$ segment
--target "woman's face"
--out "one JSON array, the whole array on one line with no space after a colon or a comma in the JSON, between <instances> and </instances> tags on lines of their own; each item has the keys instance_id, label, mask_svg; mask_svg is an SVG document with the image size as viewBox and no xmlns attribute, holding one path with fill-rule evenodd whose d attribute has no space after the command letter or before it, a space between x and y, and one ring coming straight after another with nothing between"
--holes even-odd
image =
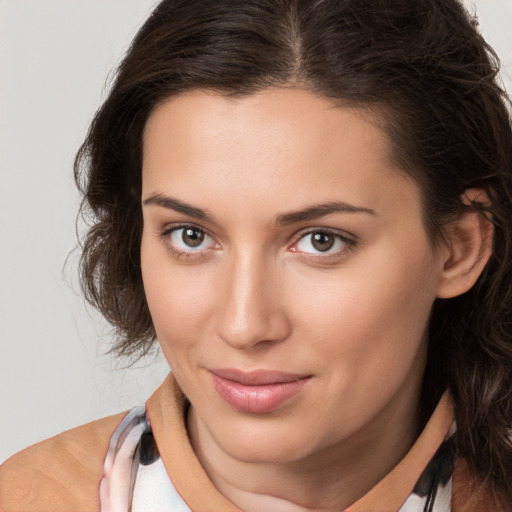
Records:
<instances>
[{"instance_id":1,"label":"woman's face","mask_svg":"<svg viewBox=\"0 0 512 512\"><path fill-rule=\"evenodd\" d=\"M361 435L409 421L413 429L426 353L426 329L442 266L423 227L419 187L394 167L386 134L356 111L335 107L324 99L301 90L275 88L236 100L202 90L183 94L160 106L149 118L144 137L142 270L147 300L161 347L181 388L192 403L197 431L224 453L243 461L295 461Z\"/></svg>"}]
</instances>

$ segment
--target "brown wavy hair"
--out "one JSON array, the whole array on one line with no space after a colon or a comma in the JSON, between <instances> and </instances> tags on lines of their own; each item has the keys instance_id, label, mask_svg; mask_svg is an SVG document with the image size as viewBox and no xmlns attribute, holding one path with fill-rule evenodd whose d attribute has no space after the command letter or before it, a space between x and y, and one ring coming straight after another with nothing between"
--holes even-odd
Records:
<instances>
[{"instance_id":1,"label":"brown wavy hair","mask_svg":"<svg viewBox=\"0 0 512 512\"><path fill-rule=\"evenodd\" d=\"M512 413L512 134L506 95L497 81L498 59L477 30L477 23L457 0L163 0L137 34L118 69L108 97L95 116L86 139L76 157L75 176L84 198L81 210L90 226L82 241L81 277L86 299L101 311L116 330L115 353L132 357L147 352L156 338L145 297L140 269L141 215L141 140L146 121L153 110L166 99L189 89L208 88L232 96L245 96L269 86L295 84L344 105L380 112L392 144L396 163L423 187L424 224L434 243L442 238L448 220L466 207L460 199L466 188L485 188L493 204L486 208L474 202L471 206L491 218L495 228L493 255L475 286L460 297L435 302L431 319L429 352L422 400L428 413L447 386L453 395L458 429L458 450L478 474L512 496L512 446L510 436Z\"/></svg>"}]
</instances>

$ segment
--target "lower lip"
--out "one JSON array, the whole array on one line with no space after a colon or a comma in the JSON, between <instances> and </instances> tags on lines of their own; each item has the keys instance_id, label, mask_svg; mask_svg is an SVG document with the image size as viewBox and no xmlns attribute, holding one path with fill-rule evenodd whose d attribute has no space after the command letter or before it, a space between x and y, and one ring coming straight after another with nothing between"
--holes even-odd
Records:
<instances>
[{"instance_id":1,"label":"lower lip","mask_svg":"<svg viewBox=\"0 0 512 512\"><path fill-rule=\"evenodd\" d=\"M293 397L299 393L310 378L308 377L289 382L260 385L246 385L220 377L212 373L212 378L214 387L224 401L236 410L241 412L258 414L269 412L278 408Z\"/></svg>"}]
</instances>

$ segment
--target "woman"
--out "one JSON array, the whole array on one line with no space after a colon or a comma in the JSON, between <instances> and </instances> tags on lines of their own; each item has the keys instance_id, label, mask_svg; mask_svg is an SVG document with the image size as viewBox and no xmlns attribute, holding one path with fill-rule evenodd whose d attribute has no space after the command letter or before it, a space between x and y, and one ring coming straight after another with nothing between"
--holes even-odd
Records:
<instances>
[{"instance_id":1,"label":"woman","mask_svg":"<svg viewBox=\"0 0 512 512\"><path fill-rule=\"evenodd\" d=\"M512 132L503 92L497 84L495 58L458 2L444 0L390 1L175 1L162 1L140 31L120 67L115 84L95 118L76 162L76 177L95 222L84 241L82 276L86 296L118 330L117 352L125 356L145 352L157 339L173 373L143 407L75 429L21 452L5 463L0 474L2 507L6 510L320 510L381 511L507 510L511 495L511 352Z\"/></svg>"}]
</instances>

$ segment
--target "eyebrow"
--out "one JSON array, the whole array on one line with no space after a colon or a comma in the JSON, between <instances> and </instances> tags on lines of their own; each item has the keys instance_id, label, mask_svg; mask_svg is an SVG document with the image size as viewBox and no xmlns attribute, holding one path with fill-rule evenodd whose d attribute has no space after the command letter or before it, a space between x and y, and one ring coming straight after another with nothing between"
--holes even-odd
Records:
<instances>
[{"instance_id":1,"label":"eyebrow","mask_svg":"<svg viewBox=\"0 0 512 512\"><path fill-rule=\"evenodd\" d=\"M358 207L342 201L333 201L316 205L299 210L283 214L277 216L276 221L276 225L280 226L287 225L299 222L313 220L334 213L363 213L372 215L376 215L376 212L372 209L364 207Z\"/></svg>"},{"instance_id":2,"label":"eyebrow","mask_svg":"<svg viewBox=\"0 0 512 512\"><path fill-rule=\"evenodd\" d=\"M213 222L213 218L207 213L207 211L197 207L192 206L175 198L158 194L151 195L143 201L143 205L154 205L173 210L197 219L209 222Z\"/></svg>"},{"instance_id":3,"label":"eyebrow","mask_svg":"<svg viewBox=\"0 0 512 512\"><path fill-rule=\"evenodd\" d=\"M315 205L302 209L278 215L275 219L276 226L283 226L299 222L314 220L327 215L335 213L362 213L376 216L376 212L372 209L364 207L358 207L342 201L332 201ZM158 194L154 194L143 200L143 205L154 205L175 211L200 220L215 223L213 217L205 210L188 204L175 198Z\"/></svg>"}]
</instances>

